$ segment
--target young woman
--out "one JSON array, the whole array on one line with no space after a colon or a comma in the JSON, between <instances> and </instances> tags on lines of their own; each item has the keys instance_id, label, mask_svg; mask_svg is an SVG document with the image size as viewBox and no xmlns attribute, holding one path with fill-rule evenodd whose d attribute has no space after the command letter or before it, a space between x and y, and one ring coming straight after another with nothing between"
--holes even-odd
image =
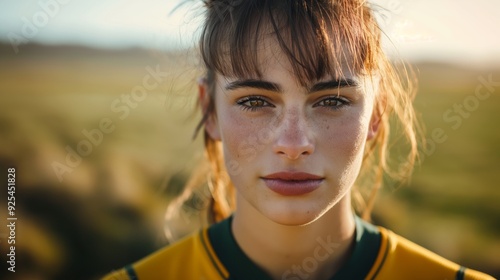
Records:
<instances>
[{"instance_id":1,"label":"young woman","mask_svg":"<svg viewBox=\"0 0 500 280\"><path fill-rule=\"evenodd\" d=\"M212 225L134 264L107 276L106 279L442 279L493 279L488 276L450 262L383 228L372 225L358 217L355 212L366 218L384 174L407 176L415 160L417 147L411 89L392 67L381 49L381 33L367 2L360 0L264 0L246 1L206 0L206 19L199 45L207 74L199 83L199 99L204 116L200 126L204 128L206 152L211 165L209 181L210 199L208 218ZM404 167L390 171L386 151L390 125L399 122L410 147ZM194 190L189 183L182 199Z\"/></svg>"}]
</instances>

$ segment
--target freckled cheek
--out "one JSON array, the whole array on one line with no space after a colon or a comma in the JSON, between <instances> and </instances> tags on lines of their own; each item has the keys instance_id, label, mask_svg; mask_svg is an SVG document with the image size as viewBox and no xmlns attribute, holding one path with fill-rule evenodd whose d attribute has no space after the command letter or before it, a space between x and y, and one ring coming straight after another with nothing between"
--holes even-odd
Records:
<instances>
[{"instance_id":1,"label":"freckled cheek","mask_svg":"<svg viewBox=\"0 0 500 280\"><path fill-rule=\"evenodd\" d=\"M219 116L220 123L219 125L226 158L240 160L242 157L247 156L252 152L255 145L258 141L258 130L263 128L262 123L254 120L251 120L237 113L225 112Z\"/></svg>"},{"instance_id":2,"label":"freckled cheek","mask_svg":"<svg viewBox=\"0 0 500 280\"><path fill-rule=\"evenodd\" d=\"M321 145L322 149L334 158L338 158L340 156L346 160L351 161L353 157L359 154L363 147L366 137L367 124L358 116L351 116L324 123L323 128L319 129L317 134L321 140Z\"/></svg>"}]
</instances>

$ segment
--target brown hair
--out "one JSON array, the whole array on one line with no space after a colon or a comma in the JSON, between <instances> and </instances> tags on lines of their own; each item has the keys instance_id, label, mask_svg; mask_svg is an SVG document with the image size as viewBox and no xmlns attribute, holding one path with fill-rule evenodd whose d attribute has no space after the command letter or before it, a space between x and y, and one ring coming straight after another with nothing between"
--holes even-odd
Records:
<instances>
[{"instance_id":1,"label":"brown hair","mask_svg":"<svg viewBox=\"0 0 500 280\"><path fill-rule=\"evenodd\" d=\"M353 192L355 210L367 219L372 208L375 196L382 183L385 174L400 179L409 177L417 156L417 144L415 114L412 105L414 91L405 69L402 73L395 70L381 48L381 32L371 9L364 0L284 0L276 1L264 0L248 1L213 0L205 1L206 17L199 43L201 55L206 71L206 80L211 101L197 129L203 127L204 122L216 109L213 102L216 73L226 76L246 77L251 76L262 77L258 63L259 45L264 36L272 36L291 63L296 79L304 85L309 81L317 80L327 75L342 77L341 63L347 61L353 72L361 76L378 77L378 91L374 110L380 117L380 125L376 137L369 142L366 148L361 172ZM213 141L205 131L205 149L210 167L208 182L210 193L209 198L208 221L215 222L227 217L234 209L233 187L229 179L222 156L221 142ZM392 166L388 164L389 120L399 122L402 132L408 143L409 149L403 159L403 165ZM192 180L187 184L184 197L194 189L199 174L194 174Z\"/></svg>"}]
</instances>

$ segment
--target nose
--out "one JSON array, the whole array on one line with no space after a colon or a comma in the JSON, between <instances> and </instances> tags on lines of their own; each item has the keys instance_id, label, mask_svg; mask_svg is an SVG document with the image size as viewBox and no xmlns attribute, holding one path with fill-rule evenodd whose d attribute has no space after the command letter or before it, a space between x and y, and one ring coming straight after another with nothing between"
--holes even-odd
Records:
<instances>
[{"instance_id":1,"label":"nose","mask_svg":"<svg viewBox=\"0 0 500 280\"><path fill-rule=\"evenodd\" d=\"M273 146L273 152L290 160L296 160L305 155L311 155L314 151L315 146L312 140L310 128L305 119L298 110L295 110L287 113L282 117L280 124L276 131L277 135L275 142Z\"/></svg>"}]
</instances>

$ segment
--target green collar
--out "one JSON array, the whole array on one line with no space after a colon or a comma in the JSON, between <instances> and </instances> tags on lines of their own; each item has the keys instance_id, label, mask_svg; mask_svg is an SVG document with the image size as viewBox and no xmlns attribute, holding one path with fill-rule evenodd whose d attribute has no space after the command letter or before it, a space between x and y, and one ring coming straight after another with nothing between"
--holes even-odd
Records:
<instances>
[{"instance_id":1,"label":"green collar","mask_svg":"<svg viewBox=\"0 0 500 280\"><path fill-rule=\"evenodd\" d=\"M265 272L249 259L236 242L231 230L232 216L216 224L212 225L208 230L208 236L211 244L217 256L229 273L229 279L253 279L272 280ZM376 259L380 247L381 237L379 230L374 226L355 216L356 228L356 238L353 252L347 263L329 280L356 279L363 279L368 274ZM290 275L289 279L297 279Z\"/></svg>"}]
</instances>

